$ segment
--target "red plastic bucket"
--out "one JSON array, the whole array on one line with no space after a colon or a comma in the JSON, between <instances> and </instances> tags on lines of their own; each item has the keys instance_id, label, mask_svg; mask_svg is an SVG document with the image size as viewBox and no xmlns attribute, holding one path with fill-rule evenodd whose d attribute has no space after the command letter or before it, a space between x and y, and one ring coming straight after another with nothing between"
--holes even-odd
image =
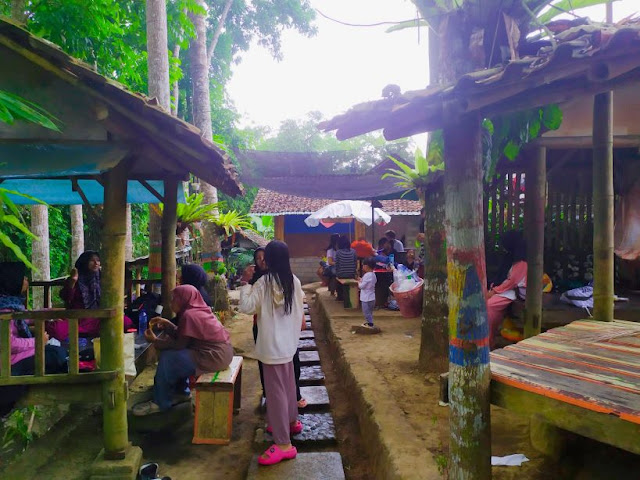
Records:
<instances>
[{"instance_id":1,"label":"red plastic bucket","mask_svg":"<svg viewBox=\"0 0 640 480\"><path fill-rule=\"evenodd\" d=\"M423 280L420 280L413 289L405 292L395 292L395 283L390 286L390 290L397 302L400 312L403 317L412 318L419 316L422 312L423 294Z\"/></svg>"}]
</instances>

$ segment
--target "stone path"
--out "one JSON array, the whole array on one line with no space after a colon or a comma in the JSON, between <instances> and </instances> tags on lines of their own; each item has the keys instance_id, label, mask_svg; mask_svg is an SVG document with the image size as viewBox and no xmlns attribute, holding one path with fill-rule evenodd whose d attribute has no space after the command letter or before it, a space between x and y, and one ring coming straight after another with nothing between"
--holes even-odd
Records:
<instances>
[{"instance_id":1,"label":"stone path","mask_svg":"<svg viewBox=\"0 0 640 480\"><path fill-rule=\"evenodd\" d=\"M341 480L345 479L341 455L335 451L327 451L336 444L336 436L334 420L330 412L328 391L324 385L325 376L321 366L314 333L311 326L312 322L308 306L305 302L305 315L307 330L301 332L301 338L299 343L301 367L300 381L302 397L307 400L308 406L300 411L299 419L304 426L302 433L292 436L292 442L298 449L298 454L295 460L282 462L276 466L262 467L257 464L257 454L252 460L246 480L293 479L318 480ZM264 428L259 428L256 432L255 440L259 448L266 449L273 441L272 436L266 432Z\"/></svg>"}]
</instances>

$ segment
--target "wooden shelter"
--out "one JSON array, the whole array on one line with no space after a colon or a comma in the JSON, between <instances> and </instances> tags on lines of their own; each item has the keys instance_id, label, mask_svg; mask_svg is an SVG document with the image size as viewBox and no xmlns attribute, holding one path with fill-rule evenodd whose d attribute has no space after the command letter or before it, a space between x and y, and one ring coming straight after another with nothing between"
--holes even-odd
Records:
<instances>
[{"instance_id":1,"label":"wooden shelter","mask_svg":"<svg viewBox=\"0 0 640 480\"><path fill-rule=\"evenodd\" d=\"M484 260L477 258L482 243L482 192L480 164L480 120L556 103L562 106L571 102L584 102L593 113L590 128L582 131L577 144L592 151L592 210L593 220L594 320L612 321L614 297L613 222L614 213L613 150L615 138L612 91L636 87L640 81L640 22L628 19L618 25L586 25L580 20L556 36L552 46L540 49L536 54L512 59L508 64L463 75L453 84L428 88L354 106L346 113L321 124L324 130L335 130L340 140L383 128L385 138L391 140L443 128L445 165L444 184L447 229L449 313L449 389L453 462L464 456L465 465L486 473L490 465L488 444L489 400L489 349L486 316L482 299ZM541 328L543 256L547 175L546 168L547 147L539 143L528 153L525 229L528 242L527 319L525 334L535 335ZM623 132L623 145L637 145L637 139ZM459 205L464 202L472 206L465 211L470 217L463 217ZM600 410L595 415L607 415Z\"/></svg>"},{"instance_id":2,"label":"wooden shelter","mask_svg":"<svg viewBox=\"0 0 640 480\"><path fill-rule=\"evenodd\" d=\"M51 179L69 180L69 187L81 193L80 180L92 180L104 187L102 309L92 311L91 315L101 319L101 369L91 373L78 373L78 319L86 315L86 311L62 310L3 314L0 318L0 385L29 385L29 401L36 403L103 403L104 449L96 463L94 475L100 478L135 478L142 451L128 442L126 402L127 391L123 365L123 297L125 286L125 211L129 180L138 182L165 204L162 222L163 291L170 291L175 285L175 245L176 203L179 184L192 173L231 195L241 192L234 169L225 154L208 140L201 138L199 129L168 114L154 100L131 92L121 85L98 74L89 66L69 56L56 46L31 34L7 20L0 18L0 56L3 68L0 78L0 89L19 95L51 112L59 121L61 132L55 132L30 124L0 125L0 179L30 179L34 182ZM11 377L9 322L13 318L34 319L36 329L35 376ZM44 321L53 318L69 318L70 328L69 374L46 375L44 369ZM160 192L148 184L149 179L163 182L164 191Z\"/></svg>"}]
</instances>

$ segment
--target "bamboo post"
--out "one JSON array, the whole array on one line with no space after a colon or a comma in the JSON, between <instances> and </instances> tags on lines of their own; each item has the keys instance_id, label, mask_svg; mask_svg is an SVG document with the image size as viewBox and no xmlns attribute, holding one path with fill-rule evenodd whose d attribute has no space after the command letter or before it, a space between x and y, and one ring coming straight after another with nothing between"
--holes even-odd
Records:
<instances>
[{"instance_id":1,"label":"bamboo post","mask_svg":"<svg viewBox=\"0 0 640 480\"><path fill-rule=\"evenodd\" d=\"M177 204L177 194L179 181L175 178L171 178L164 181L164 205L161 223L162 248L161 252L162 280L162 300L165 314L171 314L171 293L176 285L176 246ZM147 312L152 316L154 312Z\"/></svg>"},{"instance_id":2,"label":"bamboo post","mask_svg":"<svg viewBox=\"0 0 640 480\"><path fill-rule=\"evenodd\" d=\"M108 460L124 459L128 441L126 401L127 389L124 373L123 329L125 244L126 226L127 169L126 162L122 162L105 174L103 243L104 247L102 283L102 307L114 309L114 316L101 321L100 333L101 343L101 370L118 372L114 379L103 383L103 420L104 458Z\"/></svg>"},{"instance_id":3,"label":"bamboo post","mask_svg":"<svg viewBox=\"0 0 640 480\"><path fill-rule=\"evenodd\" d=\"M491 466L489 330L485 297L486 277L482 208L483 187L481 161L481 121L478 115L468 115L444 127L445 188L445 220L447 247L449 341L450 457L450 477L455 479L482 480L491 478Z\"/></svg>"},{"instance_id":4,"label":"bamboo post","mask_svg":"<svg viewBox=\"0 0 640 480\"><path fill-rule=\"evenodd\" d=\"M11 359L10 336L10 321L4 321L0 320L0 377L7 378L11 375Z\"/></svg>"},{"instance_id":5,"label":"bamboo post","mask_svg":"<svg viewBox=\"0 0 640 480\"><path fill-rule=\"evenodd\" d=\"M34 323L35 327L35 356L34 360L35 366L35 376L43 376L45 373L45 358L44 351L45 347L44 336L44 319L36 319Z\"/></svg>"},{"instance_id":6,"label":"bamboo post","mask_svg":"<svg viewBox=\"0 0 640 480\"><path fill-rule=\"evenodd\" d=\"M135 270L135 277L137 281L141 280L142 271L142 267L136 267ZM140 283L136 283L135 288L135 292L136 298L139 298L141 294L141 288Z\"/></svg>"},{"instance_id":7,"label":"bamboo post","mask_svg":"<svg viewBox=\"0 0 640 480\"><path fill-rule=\"evenodd\" d=\"M612 92L606 92L595 96L594 103L593 128L593 211L594 223L593 227L594 235L594 306L593 315L594 319L602 321L613 321L614 293L614 258L613 254L614 242L613 236L614 228L614 210L613 165L613 111Z\"/></svg>"},{"instance_id":8,"label":"bamboo post","mask_svg":"<svg viewBox=\"0 0 640 480\"><path fill-rule=\"evenodd\" d=\"M542 279L544 271L544 239L545 217L546 167L546 149L538 146L533 153L533 156L527 176L527 188L525 198L525 232L527 240L527 292L525 304L525 321L524 334L525 338L537 335L541 332L542 308Z\"/></svg>"},{"instance_id":9,"label":"bamboo post","mask_svg":"<svg viewBox=\"0 0 640 480\"><path fill-rule=\"evenodd\" d=\"M284 241L285 234L284 225L285 221L285 217L283 215L279 215L275 217L274 222L274 236L276 240Z\"/></svg>"},{"instance_id":10,"label":"bamboo post","mask_svg":"<svg viewBox=\"0 0 640 480\"><path fill-rule=\"evenodd\" d=\"M69 331L69 374L79 374L79 351L78 328L78 319L68 319Z\"/></svg>"}]
</instances>

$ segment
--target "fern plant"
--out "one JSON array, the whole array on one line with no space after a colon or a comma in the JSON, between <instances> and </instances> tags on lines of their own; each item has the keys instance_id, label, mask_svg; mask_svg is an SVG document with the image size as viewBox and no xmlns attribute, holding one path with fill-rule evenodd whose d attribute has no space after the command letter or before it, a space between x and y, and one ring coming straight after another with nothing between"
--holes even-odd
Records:
<instances>
[{"instance_id":1,"label":"fern plant","mask_svg":"<svg viewBox=\"0 0 640 480\"><path fill-rule=\"evenodd\" d=\"M397 169L390 168L382 177L382 179L391 178L398 180L395 185L405 190L402 195L403 197L413 190L420 190L426 187L430 183L433 178L432 173L444 170L443 151L442 137L440 132L436 132L432 135L429 150L426 157L418 147L415 152L415 167L410 167L391 156L388 157L397 165Z\"/></svg>"}]
</instances>

